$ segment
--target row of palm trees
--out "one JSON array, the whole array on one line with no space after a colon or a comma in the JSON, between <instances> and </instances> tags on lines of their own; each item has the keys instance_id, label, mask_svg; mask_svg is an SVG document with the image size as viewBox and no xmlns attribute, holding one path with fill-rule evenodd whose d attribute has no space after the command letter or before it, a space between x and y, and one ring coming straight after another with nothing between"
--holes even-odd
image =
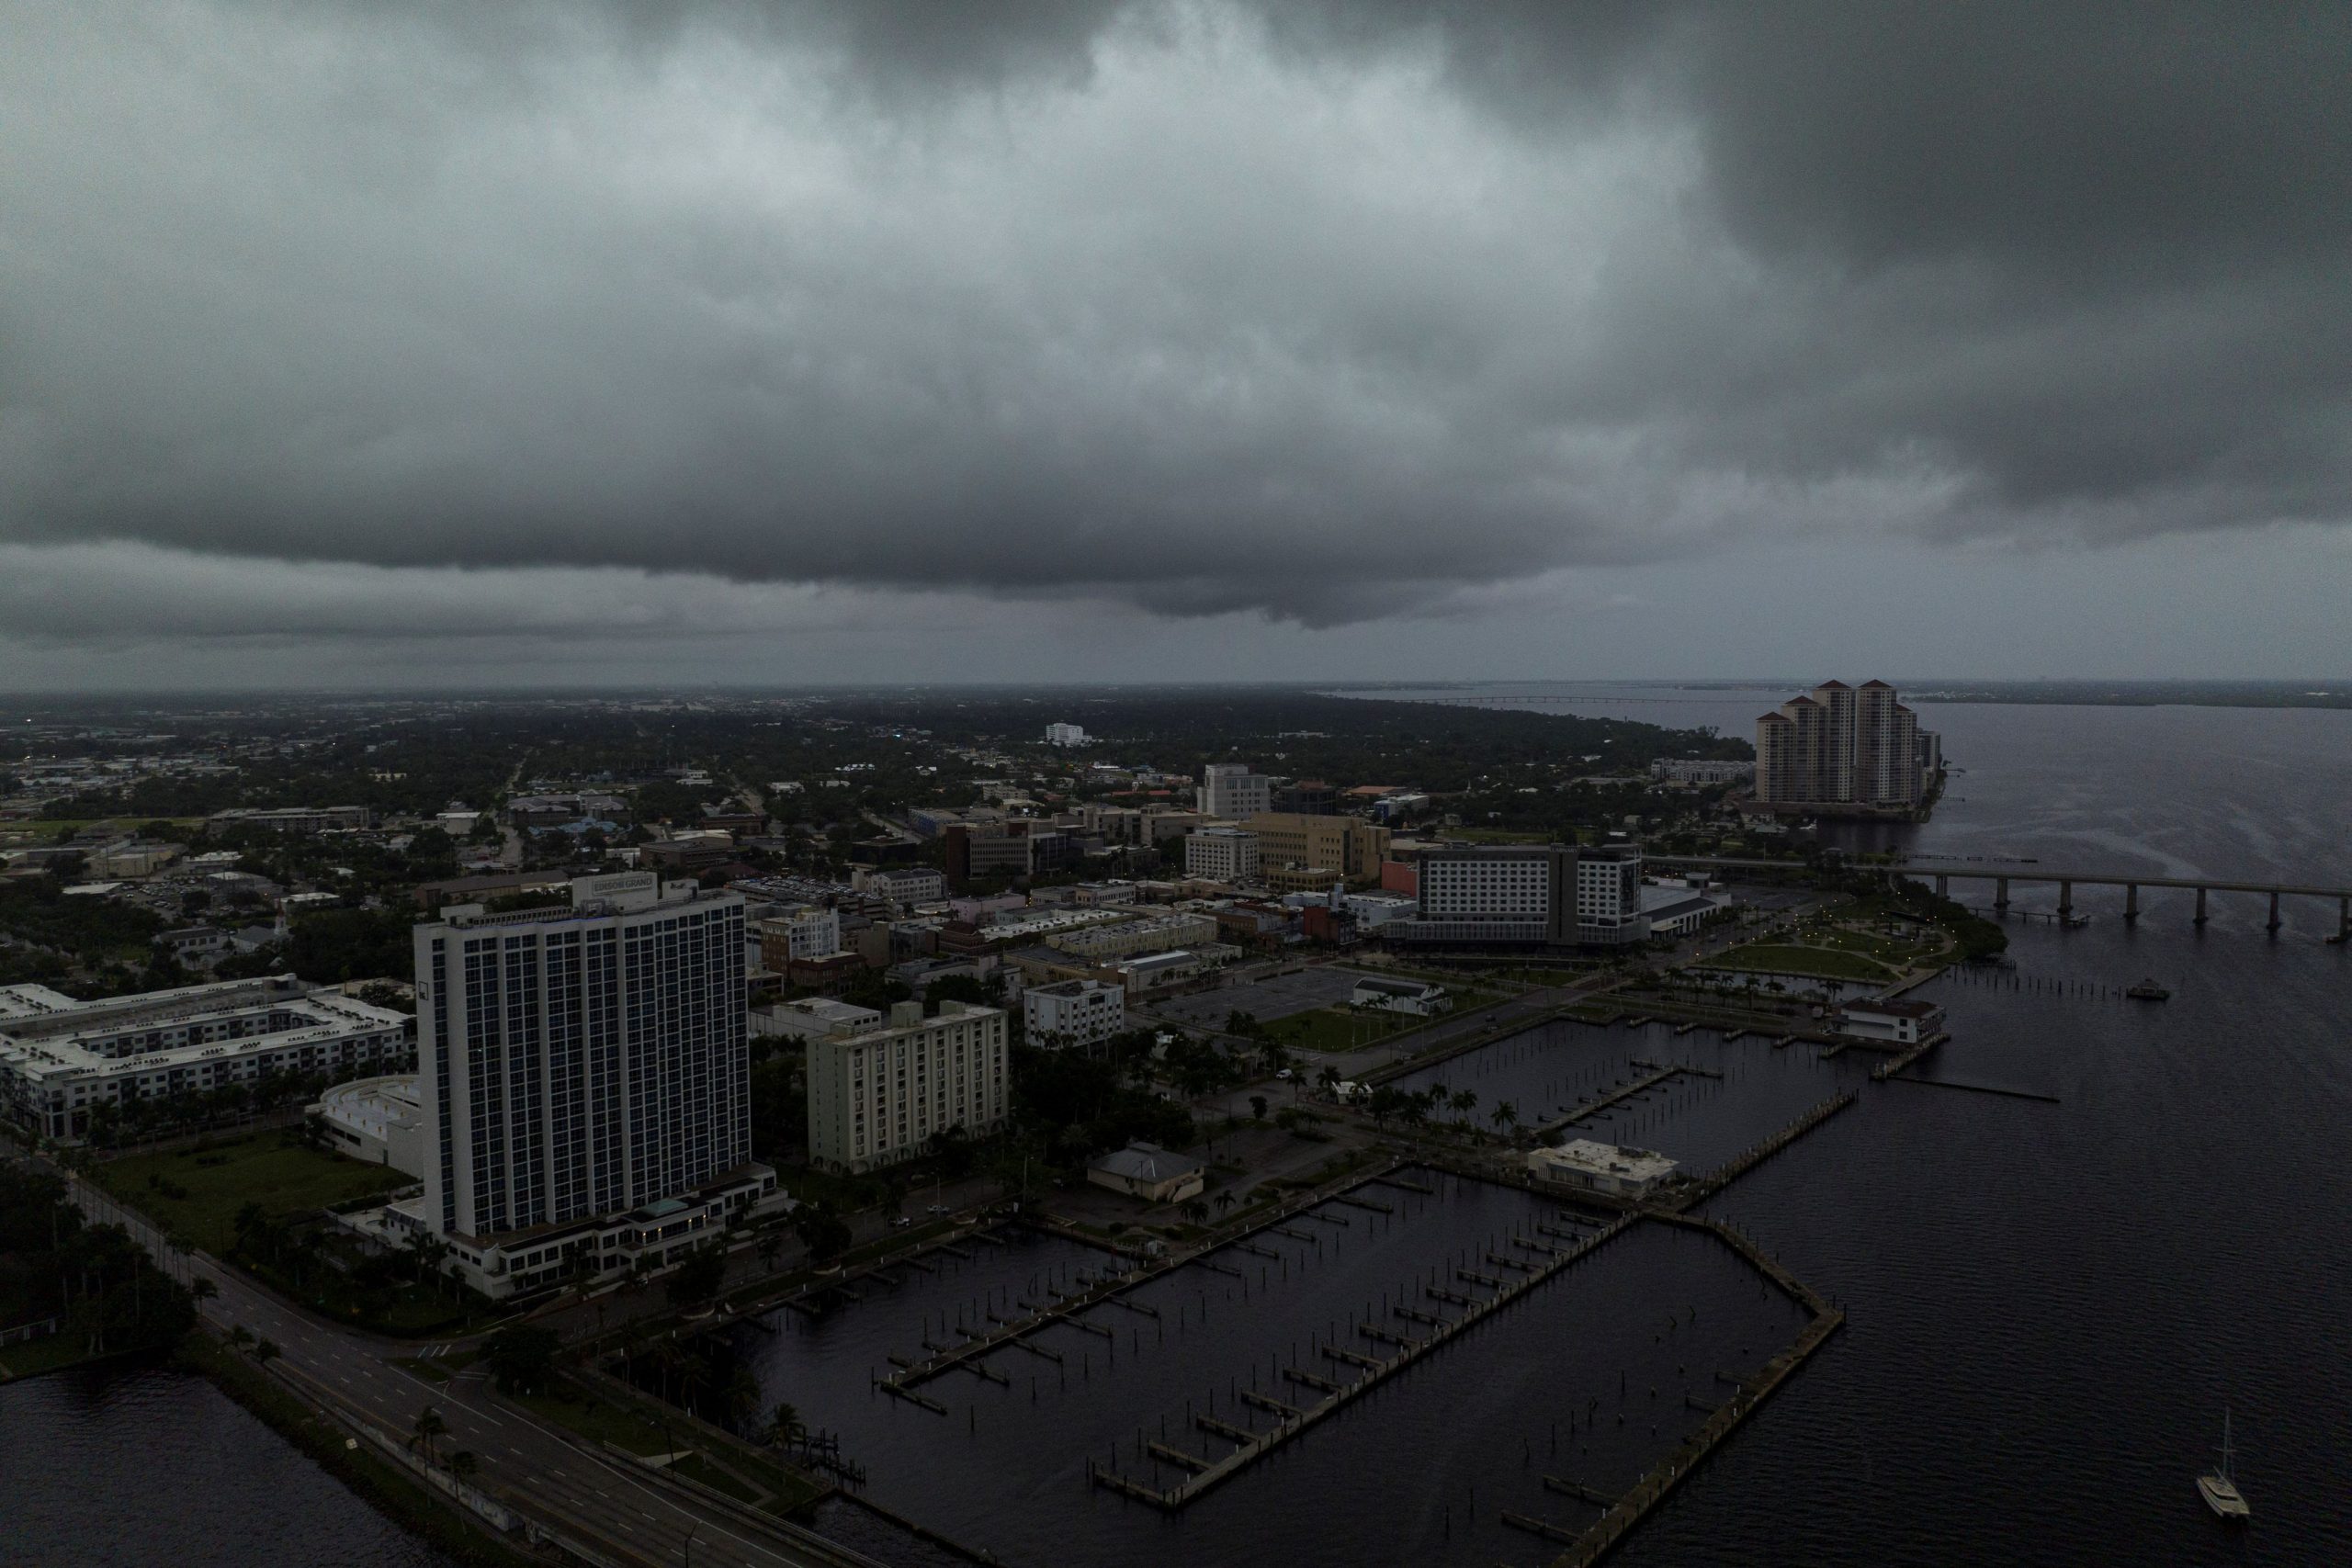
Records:
<instances>
[{"instance_id":1,"label":"row of palm trees","mask_svg":"<svg viewBox=\"0 0 2352 1568\"><path fill-rule=\"evenodd\" d=\"M309 1103L333 1083L327 1073L290 1074L265 1070L250 1082L232 1082L213 1088L94 1103L86 1112L85 1137L96 1146L112 1148L242 1122L291 1104Z\"/></svg>"},{"instance_id":2,"label":"row of palm trees","mask_svg":"<svg viewBox=\"0 0 2352 1568\"><path fill-rule=\"evenodd\" d=\"M451 1432L447 1421L435 1405L427 1404L420 1409L413 1423L407 1445L411 1451L420 1453L429 1467L439 1458L438 1444ZM458 1450L447 1455L447 1466L453 1477L460 1481L469 1481L479 1472L479 1458L472 1450Z\"/></svg>"}]
</instances>

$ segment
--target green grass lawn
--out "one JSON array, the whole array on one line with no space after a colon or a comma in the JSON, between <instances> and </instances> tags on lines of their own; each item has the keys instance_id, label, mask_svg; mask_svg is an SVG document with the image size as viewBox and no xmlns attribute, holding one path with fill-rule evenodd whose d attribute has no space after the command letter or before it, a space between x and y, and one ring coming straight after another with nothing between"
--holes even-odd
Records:
<instances>
[{"instance_id":1,"label":"green grass lawn","mask_svg":"<svg viewBox=\"0 0 2352 1568\"><path fill-rule=\"evenodd\" d=\"M366 1163L301 1146L273 1129L171 1152L130 1156L97 1166L96 1178L118 1198L200 1247L223 1251L234 1241L234 1217L246 1201L256 1201L276 1220L413 1185L413 1179L393 1168Z\"/></svg>"},{"instance_id":2,"label":"green grass lawn","mask_svg":"<svg viewBox=\"0 0 2352 1568\"><path fill-rule=\"evenodd\" d=\"M1265 1025L1267 1037L1285 1048L1337 1054L1375 1043L1423 1021L1407 1015L1384 1013L1353 1014L1340 1009L1320 1009L1286 1017Z\"/></svg>"},{"instance_id":3,"label":"green grass lawn","mask_svg":"<svg viewBox=\"0 0 2352 1568\"><path fill-rule=\"evenodd\" d=\"M88 1358L88 1334L76 1324L68 1323L60 1333L0 1348L0 1383L69 1366Z\"/></svg>"},{"instance_id":4,"label":"green grass lawn","mask_svg":"<svg viewBox=\"0 0 2352 1568\"><path fill-rule=\"evenodd\" d=\"M1808 945L1755 943L1734 948L1709 961L1713 967L1772 972L1880 985L1896 978L1895 971L1862 954Z\"/></svg>"}]
</instances>

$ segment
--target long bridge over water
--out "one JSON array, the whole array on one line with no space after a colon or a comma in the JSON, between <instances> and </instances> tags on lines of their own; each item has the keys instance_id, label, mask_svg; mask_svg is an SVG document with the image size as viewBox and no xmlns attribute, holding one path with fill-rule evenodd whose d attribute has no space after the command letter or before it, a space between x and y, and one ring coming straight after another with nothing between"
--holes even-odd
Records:
<instances>
[{"instance_id":1,"label":"long bridge over water","mask_svg":"<svg viewBox=\"0 0 2352 1568\"><path fill-rule=\"evenodd\" d=\"M2281 929L2281 900L2290 897L2334 900L2339 923L2332 942L2352 942L2352 886L2290 883L2202 876L2180 877L2043 865L2029 862L1962 862L1925 860L1887 863L1849 862L1852 868L1931 881L1938 894L1947 896L1954 880L1994 883L1994 909L2007 913L2012 884L2055 885L2058 890L2057 914L2062 922L2074 918L2076 887L2119 887L2124 890L2123 919L2133 922L2140 916L2143 888L2194 891L2194 923L2201 926L2208 920L2208 897L2212 892L2267 896L2267 931ZM1736 870L1800 870L1798 863L1763 859L1651 854L1646 858L1660 864Z\"/></svg>"}]
</instances>

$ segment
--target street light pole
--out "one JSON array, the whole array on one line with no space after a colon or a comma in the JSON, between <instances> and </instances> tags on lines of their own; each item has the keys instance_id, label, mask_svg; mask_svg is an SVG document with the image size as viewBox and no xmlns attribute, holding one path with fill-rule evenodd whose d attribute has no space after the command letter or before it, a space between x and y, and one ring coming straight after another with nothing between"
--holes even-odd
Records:
<instances>
[{"instance_id":1,"label":"street light pole","mask_svg":"<svg viewBox=\"0 0 2352 1568\"><path fill-rule=\"evenodd\" d=\"M684 1540L684 1568L691 1568L691 1553L692 1544L699 1527L698 1522L689 1526Z\"/></svg>"}]
</instances>

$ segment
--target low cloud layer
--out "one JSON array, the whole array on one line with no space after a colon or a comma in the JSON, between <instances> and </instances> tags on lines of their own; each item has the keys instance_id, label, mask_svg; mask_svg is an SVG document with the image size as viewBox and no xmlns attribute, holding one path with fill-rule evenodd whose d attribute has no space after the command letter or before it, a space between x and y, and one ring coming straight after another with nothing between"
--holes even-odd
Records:
<instances>
[{"instance_id":1,"label":"low cloud layer","mask_svg":"<svg viewBox=\"0 0 2352 1568\"><path fill-rule=\"evenodd\" d=\"M233 585L296 570L313 592L276 613L314 637L463 622L662 624L808 625L815 607L945 592L1336 625L1464 612L1567 569L1691 558L1762 541L1884 536L2051 547L2352 517L2352 310L2340 272L2352 225L2352 14L2340 7L1101 5L708 5L413 8L181 2L7 6L0 112L0 539L18 570L6 630L57 639L121 622L147 592L177 636L234 635ZM101 549L109 595L27 595L22 574Z\"/></svg>"}]
</instances>

